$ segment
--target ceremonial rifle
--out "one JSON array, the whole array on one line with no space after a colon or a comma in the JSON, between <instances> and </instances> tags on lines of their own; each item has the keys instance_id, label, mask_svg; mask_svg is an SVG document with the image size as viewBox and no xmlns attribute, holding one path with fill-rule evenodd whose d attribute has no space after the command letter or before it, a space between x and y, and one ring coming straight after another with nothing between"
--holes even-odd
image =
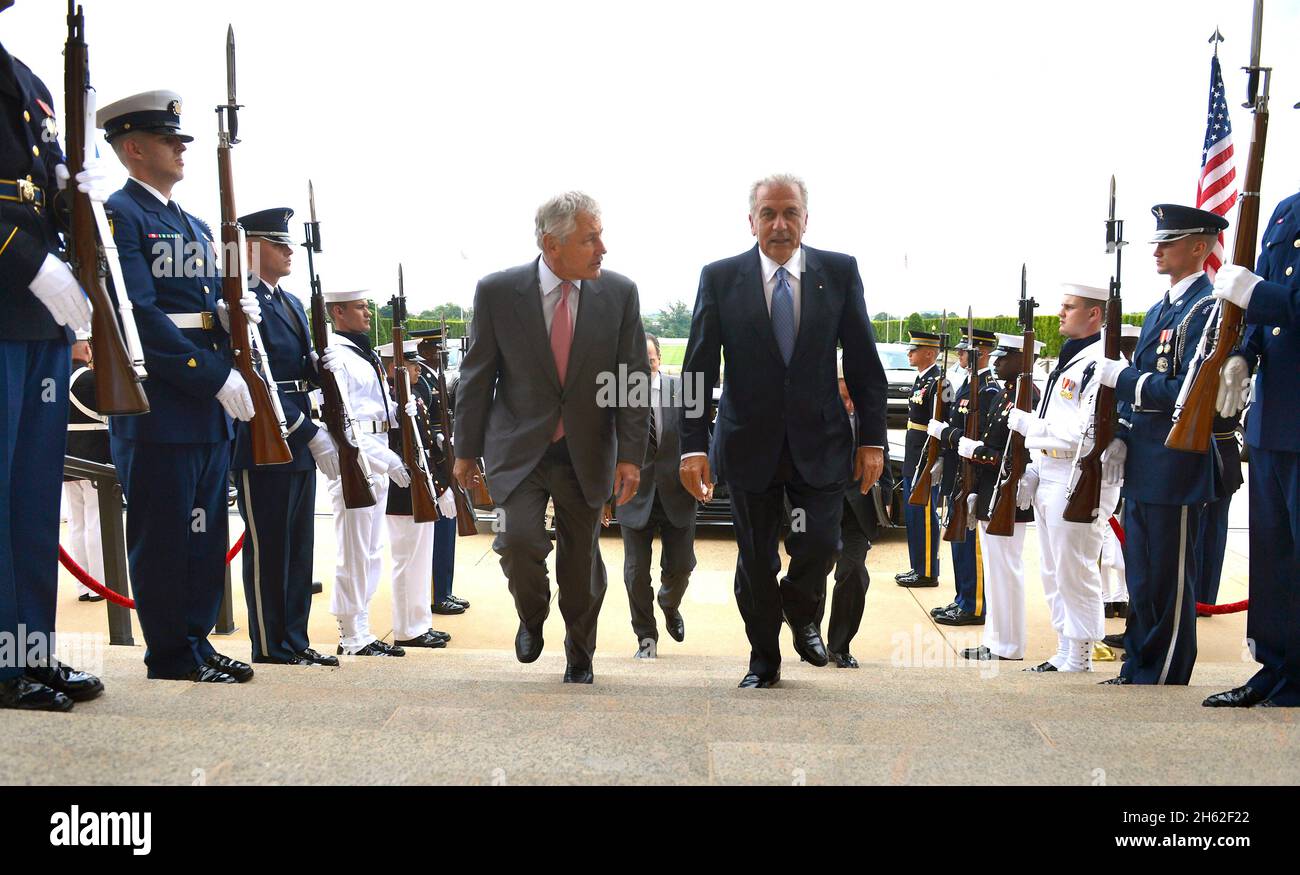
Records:
<instances>
[{"instance_id":1,"label":"ceremonial rifle","mask_svg":"<svg viewBox=\"0 0 1300 875\"><path fill-rule=\"evenodd\" d=\"M967 529L972 526L968 503L974 479L971 460L962 457L960 469L955 482L953 494L949 497L946 522L942 538L945 542L956 543L965 542ZM968 369L969 373L968 382L969 389L966 416L964 422L964 436L972 441L979 438L979 351L975 341L972 309L968 306L967 344Z\"/></svg>"},{"instance_id":2,"label":"ceremonial rifle","mask_svg":"<svg viewBox=\"0 0 1300 875\"><path fill-rule=\"evenodd\" d=\"M323 421L338 451L341 489L345 507L352 509L373 506L376 502L371 483L372 474L368 458L359 448L350 409L335 374L322 367L318 367L318 379L323 399ZM323 356L328 344L328 327L326 309L320 280L315 270L313 255L322 251L319 226L314 198L314 188L309 180L310 221L305 224L305 241L302 245L306 248L311 292L311 327L313 348L318 356Z\"/></svg>"},{"instance_id":3,"label":"ceremonial rifle","mask_svg":"<svg viewBox=\"0 0 1300 875\"><path fill-rule=\"evenodd\" d=\"M394 383L398 408L397 413L401 435L402 459L410 475L410 490L413 520L417 523L433 522L441 518L434 495L430 474L417 419L405 412L411 396L410 376L405 363L404 344L406 313L403 272L399 264L399 293L391 299Z\"/></svg>"},{"instance_id":4,"label":"ceremonial rifle","mask_svg":"<svg viewBox=\"0 0 1300 875\"><path fill-rule=\"evenodd\" d=\"M1118 415L1115 388L1098 384L1089 424L1080 440L1069 487L1063 517L1066 521L1089 524L1097 518L1101 501L1102 473L1101 459L1115 436ZM1115 272L1110 281L1103 333L1105 359L1120 360L1121 316L1121 266L1123 239L1123 221L1115 218L1115 180L1112 175L1107 226L1107 252L1114 252L1116 259ZM1086 454L1081 450L1090 435L1094 443Z\"/></svg>"},{"instance_id":5,"label":"ceremonial rifle","mask_svg":"<svg viewBox=\"0 0 1300 875\"><path fill-rule=\"evenodd\" d=\"M243 263L244 235L237 218L231 157L232 145L239 143L235 72L235 44L232 25L228 30L226 54L228 103L218 106L218 167L221 211L222 263L222 296L228 310L230 343L234 365L246 383L253 402L254 416L249 423L254 463L258 465L283 464L291 462L293 457L287 442L287 426L258 327L249 321L241 306L246 287L246 274Z\"/></svg>"},{"instance_id":6,"label":"ceremonial rifle","mask_svg":"<svg viewBox=\"0 0 1300 875\"><path fill-rule=\"evenodd\" d=\"M990 518L986 530L989 535L1011 536L1014 531L1019 485L1029 462L1029 454L1025 444L1025 436L1008 428L1008 439L1002 454L1001 463L990 504ZM1021 371L1017 379L1015 408L1029 414L1033 409L1033 368L1035 359L1036 339L1034 327L1034 311L1037 303L1027 295L1027 270L1022 264L1021 291L1019 317L1022 330L1022 360Z\"/></svg>"},{"instance_id":7,"label":"ceremonial rifle","mask_svg":"<svg viewBox=\"0 0 1300 875\"><path fill-rule=\"evenodd\" d=\"M477 534L473 505L453 474L454 449L453 445L451 419L448 407L448 395L444 372L449 341L446 322L444 317L441 323L441 347L437 360L437 379L435 404L442 439L441 454L436 474L440 484L451 490L455 503L458 536L470 536Z\"/></svg>"},{"instance_id":8,"label":"ceremonial rifle","mask_svg":"<svg viewBox=\"0 0 1300 875\"><path fill-rule=\"evenodd\" d=\"M1211 443L1222 367L1240 346L1244 329L1244 310L1227 300L1217 299L1186 375L1172 414L1173 425L1165 441L1166 448L1206 454ZM1250 66L1244 68L1248 73L1248 101L1243 105L1253 108L1254 121L1244 187L1240 197L1233 256L1233 263L1249 270L1254 270L1260 205L1260 195L1269 113L1268 105L1271 68L1260 66L1263 0L1255 0ZM1207 353L1211 335L1213 339L1213 348Z\"/></svg>"},{"instance_id":9,"label":"ceremonial rifle","mask_svg":"<svg viewBox=\"0 0 1300 875\"><path fill-rule=\"evenodd\" d=\"M70 230L68 236L69 264L92 304L91 341L98 412L104 415L131 415L147 413L151 408L141 383L147 378L142 348L113 237L103 205L79 190L75 178L94 155L93 137L88 134L95 129L96 94L89 81L88 60L83 9L69 0L68 34L65 46L66 159L69 178L66 193L70 202Z\"/></svg>"},{"instance_id":10,"label":"ceremonial rifle","mask_svg":"<svg viewBox=\"0 0 1300 875\"><path fill-rule=\"evenodd\" d=\"M940 448L937 438L928 435L922 450L922 457L914 474L915 480L908 502L914 506L926 506L930 501L932 482L932 470L939 456ZM941 323L940 338L940 346L942 353L941 373L934 383L931 419L944 420L945 396L949 391L947 380L948 328L946 310Z\"/></svg>"}]
</instances>

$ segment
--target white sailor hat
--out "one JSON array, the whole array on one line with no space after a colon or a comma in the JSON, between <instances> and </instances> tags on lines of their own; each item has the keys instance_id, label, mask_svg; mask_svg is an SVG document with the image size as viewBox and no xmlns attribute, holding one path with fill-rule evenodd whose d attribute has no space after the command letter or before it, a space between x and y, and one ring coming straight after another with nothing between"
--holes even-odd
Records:
<instances>
[{"instance_id":1,"label":"white sailor hat","mask_svg":"<svg viewBox=\"0 0 1300 875\"><path fill-rule=\"evenodd\" d=\"M175 136L183 142L191 142L194 138L180 131L181 99L178 93L166 89L140 93L114 102L98 110L96 117L97 126L104 130L106 139L111 142L115 137L134 131L143 130L158 134Z\"/></svg>"},{"instance_id":2,"label":"white sailor hat","mask_svg":"<svg viewBox=\"0 0 1300 875\"><path fill-rule=\"evenodd\" d=\"M997 357L1013 351L1021 351L1023 347L1023 334L1010 334L996 333L997 347L992 356ZM1035 355L1040 355L1045 347L1045 342L1035 340Z\"/></svg>"},{"instance_id":3,"label":"white sailor hat","mask_svg":"<svg viewBox=\"0 0 1300 875\"><path fill-rule=\"evenodd\" d=\"M1094 301L1104 302L1109 298L1109 293L1107 289L1079 284L1069 283L1062 283L1064 294L1083 298Z\"/></svg>"},{"instance_id":4,"label":"white sailor hat","mask_svg":"<svg viewBox=\"0 0 1300 875\"><path fill-rule=\"evenodd\" d=\"M376 347L376 351L381 358L386 359L390 359L394 358L394 344L391 342ZM417 351L409 344L404 344L404 358L409 361L417 360Z\"/></svg>"},{"instance_id":5,"label":"white sailor hat","mask_svg":"<svg viewBox=\"0 0 1300 875\"><path fill-rule=\"evenodd\" d=\"M1125 323L1121 325L1121 338L1139 338L1141 334L1142 329L1140 325L1134 325Z\"/></svg>"},{"instance_id":6,"label":"white sailor hat","mask_svg":"<svg viewBox=\"0 0 1300 875\"><path fill-rule=\"evenodd\" d=\"M324 302L328 304L335 303L346 303L359 300L368 300L369 296L369 290L364 289L360 290L343 291L331 290L323 293Z\"/></svg>"}]
</instances>

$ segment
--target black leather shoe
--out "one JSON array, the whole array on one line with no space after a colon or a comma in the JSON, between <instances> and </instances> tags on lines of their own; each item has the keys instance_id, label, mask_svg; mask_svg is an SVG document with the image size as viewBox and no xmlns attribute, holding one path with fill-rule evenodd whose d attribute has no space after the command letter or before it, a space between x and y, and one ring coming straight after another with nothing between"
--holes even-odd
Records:
<instances>
[{"instance_id":1,"label":"black leather shoe","mask_svg":"<svg viewBox=\"0 0 1300 875\"><path fill-rule=\"evenodd\" d=\"M683 642L685 633L684 621L679 611L675 610L663 609L665 622L665 626L670 636L677 642Z\"/></svg>"},{"instance_id":2,"label":"black leather shoe","mask_svg":"<svg viewBox=\"0 0 1300 875\"><path fill-rule=\"evenodd\" d=\"M901 582L906 578L915 578L919 573L911 568L907 571L896 573L894 577L897 582Z\"/></svg>"},{"instance_id":3,"label":"black leather shoe","mask_svg":"<svg viewBox=\"0 0 1300 875\"><path fill-rule=\"evenodd\" d=\"M431 609L432 613L442 615L457 615L465 612L467 607L459 603L447 600L431 604Z\"/></svg>"},{"instance_id":4,"label":"black leather shoe","mask_svg":"<svg viewBox=\"0 0 1300 875\"><path fill-rule=\"evenodd\" d=\"M961 655L964 659L978 661L1024 661L1021 659L1007 658L994 653L987 647L982 645L975 648L966 648L961 651Z\"/></svg>"},{"instance_id":5,"label":"black leather shoe","mask_svg":"<svg viewBox=\"0 0 1300 875\"><path fill-rule=\"evenodd\" d=\"M323 583L320 581L313 581L311 587L311 591L313 595L320 594L323 592Z\"/></svg>"},{"instance_id":6,"label":"black leather shoe","mask_svg":"<svg viewBox=\"0 0 1300 875\"><path fill-rule=\"evenodd\" d=\"M0 709L67 712L75 706L73 700L66 695L46 685L34 682L25 677L19 677L0 682Z\"/></svg>"},{"instance_id":7,"label":"black leather shoe","mask_svg":"<svg viewBox=\"0 0 1300 875\"><path fill-rule=\"evenodd\" d=\"M452 640L452 636L446 632L434 629L430 629L428 633L448 643Z\"/></svg>"},{"instance_id":8,"label":"black leather shoe","mask_svg":"<svg viewBox=\"0 0 1300 875\"><path fill-rule=\"evenodd\" d=\"M360 648L349 653L340 645L337 650L338 655L390 657L405 657L405 651L399 647L392 647L379 640L375 640Z\"/></svg>"},{"instance_id":9,"label":"black leather shoe","mask_svg":"<svg viewBox=\"0 0 1300 875\"><path fill-rule=\"evenodd\" d=\"M533 662L540 656L544 644L540 626L534 632L521 622L515 640L515 650L518 661L525 664Z\"/></svg>"},{"instance_id":10,"label":"black leather shoe","mask_svg":"<svg viewBox=\"0 0 1300 875\"><path fill-rule=\"evenodd\" d=\"M1101 642L1112 649L1124 649L1124 635L1120 633L1105 635Z\"/></svg>"},{"instance_id":11,"label":"black leather shoe","mask_svg":"<svg viewBox=\"0 0 1300 875\"><path fill-rule=\"evenodd\" d=\"M205 660L207 666L235 678L240 683L244 683L254 678L254 671L250 665L230 658L218 653L214 653Z\"/></svg>"},{"instance_id":12,"label":"black leather shoe","mask_svg":"<svg viewBox=\"0 0 1300 875\"><path fill-rule=\"evenodd\" d=\"M930 610L930 614L932 617L936 617L944 613L957 610L958 606L956 602L954 601L945 606L937 607Z\"/></svg>"},{"instance_id":13,"label":"black leather shoe","mask_svg":"<svg viewBox=\"0 0 1300 875\"><path fill-rule=\"evenodd\" d=\"M429 630L416 637L411 639L395 641L395 644L401 647L426 648L444 648L447 644L446 640L432 634L432 630Z\"/></svg>"},{"instance_id":14,"label":"black leather shoe","mask_svg":"<svg viewBox=\"0 0 1300 875\"><path fill-rule=\"evenodd\" d=\"M932 576L924 576L917 574L898 580L898 585L910 588L916 588L937 587L939 583L937 578Z\"/></svg>"},{"instance_id":15,"label":"black leather shoe","mask_svg":"<svg viewBox=\"0 0 1300 875\"><path fill-rule=\"evenodd\" d=\"M583 667L575 667L567 664L563 677L563 683L582 684L591 684L595 681L591 666Z\"/></svg>"},{"instance_id":16,"label":"black leather shoe","mask_svg":"<svg viewBox=\"0 0 1300 875\"><path fill-rule=\"evenodd\" d=\"M820 633L816 623L809 623L797 628L791 626L795 650L798 655L813 666L822 667L828 664L829 658Z\"/></svg>"},{"instance_id":17,"label":"black leather shoe","mask_svg":"<svg viewBox=\"0 0 1300 875\"><path fill-rule=\"evenodd\" d=\"M1132 681L1123 675L1119 675L1100 682L1099 685L1128 685L1132 684Z\"/></svg>"},{"instance_id":18,"label":"black leather shoe","mask_svg":"<svg viewBox=\"0 0 1300 875\"><path fill-rule=\"evenodd\" d=\"M1057 667L1048 661L1046 661L1037 665L1024 669L1024 671L1036 673L1053 672L1058 671Z\"/></svg>"},{"instance_id":19,"label":"black leather shoe","mask_svg":"<svg viewBox=\"0 0 1300 875\"><path fill-rule=\"evenodd\" d=\"M836 653L832 652L829 654L835 663L837 668L859 668L859 662L849 653Z\"/></svg>"},{"instance_id":20,"label":"black leather shoe","mask_svg":"<svg viewBox=\"0 0 1300 875\"><path fill-rule=\"evenodd\" d=\"M317 664L312 661L304 658L296 654L286 659L274 658L256 657L252 658L253 664L289 665L296 666L313 666Z\"/></svg>"},{"instance_id":21,"label":"black leather shoe","mask_svg":"<svg viewBox=\"0 0 1300 875\"><path fill-rule=\"evenodd\" d=\"M467 609L471 606L470 602L453 594L448 594L447 600L461 605Z\"/></svg>"},{"instance_id":22,"label":"black leather shoe","mask_svg":"<svg viewBox=\"0 0 1300 875\"><path fill-rule=\"evenodd\" d=\"M1202 705L1206 707L1252 707L1265 701L1266 696L1248 685L1244 685L1229 690L1211 695L1204 700Z\"/></svg>"},{"instance_id":23,"label":"black leather shoe","mask_svg":"<svg viewBox=\"0 0 1300 875\"><path fill-rule=\"evenodd\" d=\"M316 665L331 667L338 667L340 663L337 657L322 654L312 648L308 648L296 654L298 658L306 660Z\"/></svg>"},{"instance_id":24,"label":"black leather shoe","mask_svg":"<svg viewBox=\"0 0 1300 875\"><path fill-rule=\"evenodd\" d=\"M79 596L78 600L81 602L94 603L105 601L105 597L96 593L86 593Z\"/></svg>"},{"instance_id":25,"label":"black leather shoe","mask_svg":"<svg viewBox=\"0 0 1300 875\"><path fill-rule=\"evenodd\" d=\"M778 671L770 678L764 679L753 673L747 673L737 687L741 689L756 688L771 688L777 686L780 682L780 675Z\"/></svg>"},{"instance_id":26,"label":"black leather shoe","mask_svg":"<svg viewBox=\"0 0 1300 875\"><path fill-rule=\"evenodd\" d=\"M25 677L34 683L46 686L66 696L75 702L81 702L93 699L103 693L104 687L99 678L93 675L76 670L62 663L54 661L54 665L49 667L30 667L25 670Z\"/></svg>"},{"instance_id":27,"label":"black leather shoe","mask_svg":"<svg viewBox=\"0 0 1300 875\"><path fill-rule=\"evenodd\" d=\"M238 684L237 679L223 671L214 668L208 665L202 665L190 671L184 679L199 683Z\"/></svg>"},{"instance_id":28,"label":"black leather shoe","mask_svg":"<svg viewBox=\"0 0 1300 875\"><path fill-rule=\"evenodd\" d=\"M942 612L934 616L934 621L938 624L952 626L985 625L985 615L979 615L956 608Z\"/></svg>"}]
</instances>

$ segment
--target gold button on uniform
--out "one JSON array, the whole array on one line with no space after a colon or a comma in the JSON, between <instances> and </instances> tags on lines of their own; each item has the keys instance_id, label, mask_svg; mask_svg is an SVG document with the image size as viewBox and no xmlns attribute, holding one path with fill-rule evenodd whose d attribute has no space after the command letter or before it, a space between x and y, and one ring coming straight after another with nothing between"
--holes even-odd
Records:
<instances>
[{"instance_id":1,"label":"gold button on uniform","mask_svg":"<svg viewBox=\"0 0 1300 875\"><path fill-rule=\"evenodd\" d=\"M190 358L186 363L188 367L193 368L197 368L197 363L194 358Z\"/></svg>"},{"instance_id":2,"label":"gold button on uniform","mask_svg":"<svg viewBox=\"0 0 1300 875\"><path fill-rule=\"evenodd\" d=\"M24 122L31 122L31 117L30 112L24 109L23 116Z\"/></svg>"},{"instance_id":3,"label":"gold button on uniform","mask_svg":"<svg viewBox=\"0 0 1300 875\"><path fill-rule=\"evenodd\" d=\"M1289 277L1293 274L1294 270L1294 266L1288 266L1285 271L1285 275Z\"/></svg>"},{"instance_id":4,"label":"gold button on uniform","mask_svg":"<svg viewBox=\"0 0 1300 875\"><path fill-rule=\"evenodd\" d=\"M1293 244L1294 248L1296 248L1300 249L1300 237L1297 237Z\"/></svg>"},{"instance_id":5,"label":"gold button on uniform","mask_svg":"<svg viewBox=\"0 0 1300 875\"><path fill-rule=\"evenodd\" d=\"M40 151L38 146L32 145L32 152L34 156L39 157ZM1298 241L1297 245L1300 246L1300 241Z\"/></svg>"},{"instance_id":6,"label":"gold button on uniform","mask_svg":"<svg viewBox=\"0 0 1300 875\"><path fill-rule=\"evenodd\" d=\"M1274 327L1271 333L1275 336L1279 336L1281 333L1281 327Z\"/></svg>"}]
</instances>

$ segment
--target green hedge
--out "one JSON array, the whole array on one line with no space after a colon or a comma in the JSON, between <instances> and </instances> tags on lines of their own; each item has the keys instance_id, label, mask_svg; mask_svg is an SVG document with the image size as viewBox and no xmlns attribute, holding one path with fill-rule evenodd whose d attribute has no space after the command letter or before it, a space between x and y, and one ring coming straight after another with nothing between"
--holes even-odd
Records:
<instances>
[{"instance_id":1,"label":"green hedge","mask_svg":"<svg viewBox=\"0 0 1300 875\"><path fill-rule=\"evenodd\" d=\"M1046 357L1056 357L1065 340L1059 333L1059 317L1053 314L1035 316L1036 339L1046 345L1042 354ZM973 321L975 327L1005 334L1021 334L1017 316L997 316L993 317L977 317ZM899 320L873 321L873 326L879 341L896 341L899 331ZM953 337L952 343L960 337L961 330L965 325L965 319L949 317L949 332ZM1145 314L1126 314L1121 318L1124 323L1138 325L1142 324ZM935 332L939 330L940 320L936 317L926 317L927 329ZM907 333L904 327L902 342L907 342Z\"/></svg>"},{"instance_id":2,"label":"green hedge","mask_svg":"<svg viewBox=\"0 0 1300 875\"><path fill-rule=\"evenodd\" d=\"M378 333L377 345L388 344L392 340L391 319L381 316L375 316L371 322ZM437 328L442 324L442 320L435 320L412 318L408 318L406 322L407 331ZM466 328L465 321L448 319L446 323L448 335L454 339L465 335Z\"/></svg>"}]
</instances>

